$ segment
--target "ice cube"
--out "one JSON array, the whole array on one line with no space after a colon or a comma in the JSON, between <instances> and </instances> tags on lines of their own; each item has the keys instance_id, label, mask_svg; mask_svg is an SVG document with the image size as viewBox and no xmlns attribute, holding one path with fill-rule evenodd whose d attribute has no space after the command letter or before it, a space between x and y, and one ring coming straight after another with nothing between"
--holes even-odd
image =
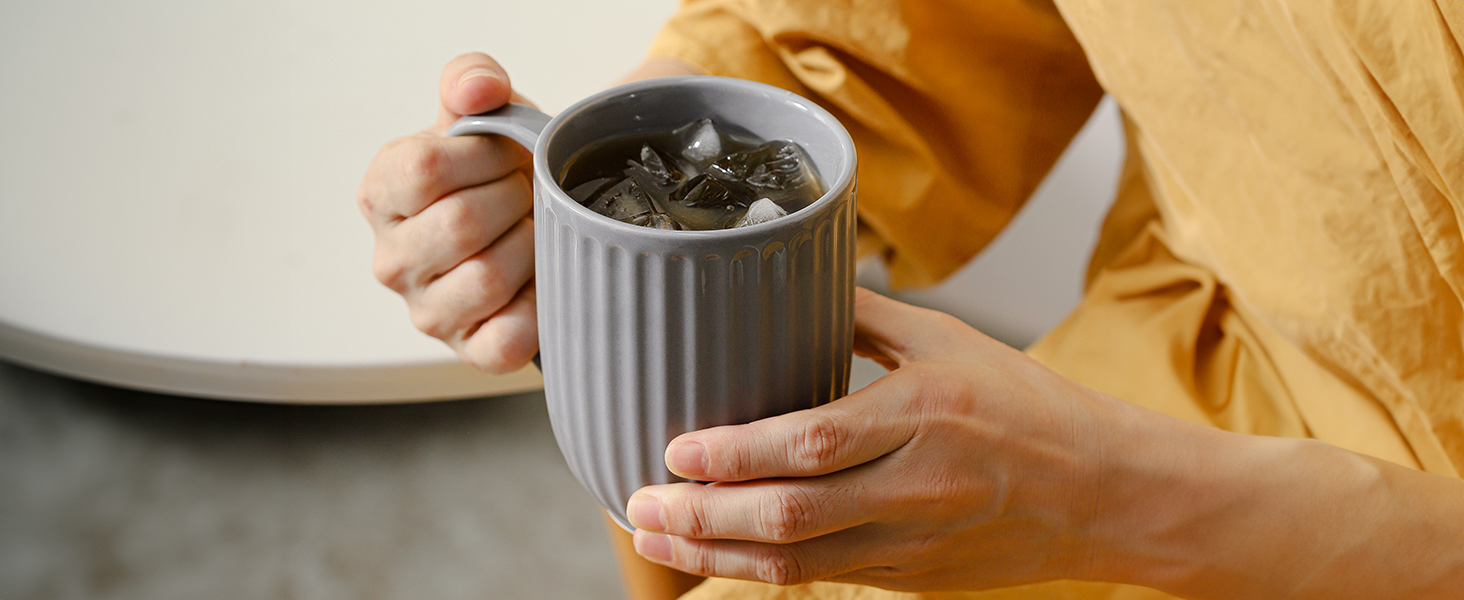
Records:
<instances>
[{"instance_id":1,"label":"ice cube","mask_svg":"<svg viewBox=\"0 0 1464 600\"><path fill-rule=\"evenodd\" d=\"M716 160L709 168L709 172L721 178L747 185L758 195L782 204L795 199L801 200L800 204L806 205L822 195L822 187L805 154L798 145L788 141L778 140L769 142L755 148L732 153Z\"/></svg>"},{"instance_id":2,"label":"ice cube","mask_svg":"<svg viewBox=\"0 0 1464 600\"><path fill-rule=\"evenodd\" d=\"M632 221L634 224L657 229L670 230L680 230L685 228L682 225L666 213L649 213Z\"/></svg>"},{"instance_id":3,"label":"ice cube","mask_svg":"<svg viewBox=\"0 0 1464 600\"><path fill-rule=\"evenodd\" d=\"M673 162L665 159L660 152L647 145L642 145L640 153L640 162L638 163L633 160L627 161L631 170L642 172L649 177L649 180L660 186L671 186L679 183L687 177Z\"/></svg>"},{"instance_id":4,"label":"ice cube","mask_svg":"<svg viewBox=\"0 0 1464 600\"><path fill-rule=\"evenodd\" d=\"M583 205L587 205L592 199L597 197L599 193L618 181L612 178L599 178L583 183L568 191L568 195L576 201Z\"/></svg>"},{"instance_id":5,"label":"ice cube","mask_svg":"<svg viewBox=\"0 0 1464 600\"><path fill-rule=\"evenodd\" d=\"M710 118L703 118L677 129L673 133L681 155L693 163L703 164L721 155L724 147L722 134Z\"/></svg>"},{"instance_id":6,"label":"ice cube","mask_svg":"<svg viewBox=\"0 0 1464 600\"><path fill-rule=\"evenodd\" d=\"M782 217L788 214L783 208L768 198L761 198L750 205L745 214L734 222L729 228L745 227L764 223Z\"/></svg>"},{"instance_id":7,"label":"ice cube","mask_svg":"<svg viewBox=\"0 0 1464 600\"><path fill-rule=\"evenodd\" d=\"M628 223L654 212L648 196L633 179L627 178L594 197L587 207L598 213Z\"/></svg>"},{"instance_id":8,"label":"ice cube","mask_svg":"<svg viewBox=\"0 0 1464 600\"><path fill-rule=\"evenodd\" d=\"M726 183L706 174L701 174L689 180L671 194L671 200L691 207L719 207L728 206L743 207L748 205L748 198L730 188Z\"/></svg>"},{"instance_id":9,"label":"ice cube","mask_svg":"<svg viewBox=\"0 0 1464 600\"><path fill-rule=\"evenodd\" d=\"M671 195L687 177L674 163L667 161L661 153L647 145L642 145L640 153L641 162L626 160L628 166L623 172L625 176L635 181L638 185L651 199L652 206L659 212L663 212L670 201Z\"/></svg>"}]
</instances>

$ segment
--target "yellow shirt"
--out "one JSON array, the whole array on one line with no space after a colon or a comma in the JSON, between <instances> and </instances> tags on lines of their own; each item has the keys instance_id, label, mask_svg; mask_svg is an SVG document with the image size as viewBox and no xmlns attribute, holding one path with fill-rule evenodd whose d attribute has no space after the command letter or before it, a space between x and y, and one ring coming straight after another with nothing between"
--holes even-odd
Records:
<instances>
[{"instance_id":1,"label":"yellow shirt","mask_svg":"<svg viewBox=\"0 0 1464 600\"><path fill-rule=\"evenodd\" d=\"M1189 420L1239 432L1312 438L1433 473L1458 477L1464 464L1464 95L1464 3L1384 0L1244 0L1209 2L1058 0L948 0L690 0L667 25L651 50L719 74L771 82L816 100L846 123L860 150L860 212L865 248L884 253L896 285L930 284L956 269L996 235L1037 184L1106 90L1123 109L1130 150L1118 194L1092 259L1085 298L1074 313L1028 351L1061 374L1119 398ZM690 598L1165 598L1151 589L1062 581L977 594L902 594L831 583L787 589L714 579L691 593Z\"/></svg>"}]
</instances>

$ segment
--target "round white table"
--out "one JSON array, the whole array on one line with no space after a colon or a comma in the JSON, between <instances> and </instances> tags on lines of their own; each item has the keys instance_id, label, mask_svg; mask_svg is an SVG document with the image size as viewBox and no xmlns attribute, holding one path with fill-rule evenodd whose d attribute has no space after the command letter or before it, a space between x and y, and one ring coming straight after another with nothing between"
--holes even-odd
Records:
<instances>
[{"instance_id":1,"label":"round white table","mask_svg":"<svg viewBox=\"0 0 1464 600\"><path fill-rule=\"evenodd\" d=\"M383 142L429 125L436 115L438 78L443 63L459 53L480 49L500 59L521 91L552 113L611 83L637 64L654 32L674 8L674 0L604 3L579 0L344 3L331 1L63 3L17 0L0 4L0 238L0 359L102 383L192 396L288 402L351 403L455 398L522 391L542 385L534 368L503 376L484 375L460 363L446 346L414 330L401 300L371 276L372 235L353 202L364 168Z\"/></svg>"},{"instance_id":2,"label":"round white table","mask_svg":"<svg viewBox=\"0 0 1464 600\"><path fill-rule=\"evenodd\" d=\"M15 0L0 5L0 241L0 359L61 374L131 388L201 397L297 403L363 403L445 399L511 393L542 385L534 368L503 376L484 375L460 363L446 346L414 330L401 299L375 282L370 272L373 237L354 205L354 193L367 163L383 142L426 126L435 118L439 70L452 56L475 49L490 53L508 69L516 88L552 113L616 80L636 64L675 0L502 2L354 3L308 0L237 3L159 2L63 4ZM1023 346L1057 321L1078 299L1085 260L1113 189L1123 150L1116 110L1109 102L1102 107L1015 221L984 254L938 288L896 294L904 299L950 312L1015 346ZM854 388L880 375L872 361L856 361ZM879 265L862 265L860 284L883 288Z\"/></svg>"}]
</instances>

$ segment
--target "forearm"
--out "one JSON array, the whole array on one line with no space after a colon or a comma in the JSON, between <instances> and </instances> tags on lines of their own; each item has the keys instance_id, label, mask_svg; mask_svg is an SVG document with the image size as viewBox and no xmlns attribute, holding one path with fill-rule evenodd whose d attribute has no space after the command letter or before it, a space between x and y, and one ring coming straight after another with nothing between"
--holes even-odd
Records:
<instances>
[{"instance_id":1,"label":"forearm","mask_svg":"<svg viewBox=\"0 0 1464 600\"><path fill-rule=\"evenodd\" d=\"M1105 492L1099 499L1093 528L1100 558L1091 563L1093 577L1137 583L1189 598L1457 598L1464 585L1464 481L1426 474L1313 441L1239 435L1196 426L1136 409L1125 427L1132 428L1104 453L1115 458L1104 467Z\"/></svg>"}]
</instances>

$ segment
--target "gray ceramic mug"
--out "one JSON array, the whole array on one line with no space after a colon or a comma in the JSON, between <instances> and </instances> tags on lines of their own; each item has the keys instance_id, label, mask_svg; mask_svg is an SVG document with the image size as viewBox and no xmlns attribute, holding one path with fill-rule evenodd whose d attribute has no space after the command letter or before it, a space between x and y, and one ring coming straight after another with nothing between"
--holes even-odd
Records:
<instances>
[{"instance_id":1,"label":"gray ceramic mug","mask_svg":"<svg viewBox=\"0 0 1464 600\"><path fill-rule=\"evenodd\" d=\"M534 158L535 269L541 367L553 432L572 472L628 531L625 502L641 486L679 481L664 467L663 454L668 442L680 433L719 425L738 424L827 403L847 393L853 333L856 156L851 137L833 116L812 102L784 90L748 81L715 77L672 77L627 84L585 99L552 118L520 104L457 120L447 134L504 134L533 150ZM788 139L802 145L827 185L828 192L813 204L786 217L753 226L717 231L670 231L630 225L597 214L571 199L555 181L575 152L598 140L637 132L669 130L708 116L725 128L767 140Z\"/></svg>"}]
</instances>

